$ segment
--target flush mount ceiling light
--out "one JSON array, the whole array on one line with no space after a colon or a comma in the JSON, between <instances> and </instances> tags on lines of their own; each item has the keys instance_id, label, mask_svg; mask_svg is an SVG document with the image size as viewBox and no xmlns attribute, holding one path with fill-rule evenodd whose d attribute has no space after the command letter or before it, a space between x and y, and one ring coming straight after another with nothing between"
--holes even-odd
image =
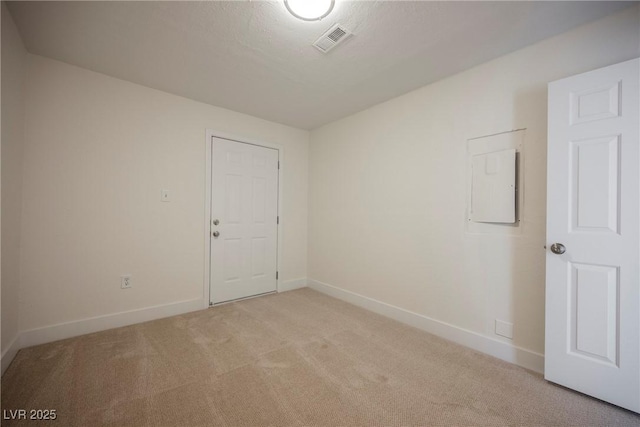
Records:
<instances>
[{"instance_id":1,"label":"flush mount ceiling light","mask_svg":"<svg viewBox=\"0 0 640 427\"><path fill-rule=\"evenodd\" d=\"M313 21L320 20L330 14L333 9L335 4L335 0L284 0L284 3L288 11L297 18L307 21Z\"/></svg>"}]
</instances>

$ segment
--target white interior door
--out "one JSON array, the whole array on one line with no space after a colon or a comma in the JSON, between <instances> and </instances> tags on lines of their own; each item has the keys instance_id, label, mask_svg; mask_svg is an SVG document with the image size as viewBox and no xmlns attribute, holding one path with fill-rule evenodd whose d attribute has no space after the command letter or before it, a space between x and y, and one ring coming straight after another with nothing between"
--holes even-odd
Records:
<instances>
[{"instance_id":1,"label":"white interior door","mask_svg":"<svg viewBox=\"0 0 640 427\"><path fill-rule=\"evenodd\" d=\"M554 82L549 85L547 239L545 379L634 411L640 412L640 278L639 273L640 251L639 227L640 167L639 133L640 125L640 60L633 60Z\"/></svg>"},{"instance_id":2,"label":"white interior door","mask_svg":"<svg viewBox=\"0 0 640 427\"><path fill-rule=\"evenodd\" d=\"M219 138L213 138L212 157L211 240L211 256L210 295L213 304L276 291L277 281L278 173L278 150Z\"/></svg>"}]
</instances>

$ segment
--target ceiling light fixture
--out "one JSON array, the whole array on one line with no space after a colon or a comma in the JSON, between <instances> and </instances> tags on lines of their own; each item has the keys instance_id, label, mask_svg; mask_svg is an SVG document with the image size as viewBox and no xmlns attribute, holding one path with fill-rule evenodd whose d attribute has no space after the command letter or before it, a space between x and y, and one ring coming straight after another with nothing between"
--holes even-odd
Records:
<instances>
[{"instance_id":1,"label":"ceiling light fixture","mask_svg":"<svg viewBox=\"0 0 640 427\"><path fill-rule=\"evenodd\" d=\"M307 21L315 21L320 20L330 14L333 9L335 4L335 0L284 0L284 3L288 11L297 18Z\"/></svg>"}]
</instances>

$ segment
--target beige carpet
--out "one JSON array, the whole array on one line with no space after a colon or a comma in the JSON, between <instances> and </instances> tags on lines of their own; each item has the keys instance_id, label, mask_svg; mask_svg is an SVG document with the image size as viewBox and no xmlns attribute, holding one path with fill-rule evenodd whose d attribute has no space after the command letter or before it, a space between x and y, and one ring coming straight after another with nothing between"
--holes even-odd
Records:
<instances>
[{"instance_id":1,"label":"beige carpet","mask_svg":"<svg viewBox=\"0 0 640 427\"><path fill-rule=\"evenodd\" d=\"M327 426L474 425L563 425L586 426L640 425L639 415L545 382L542 376L443 340L308 289L247 300L193 313L84 336L21 350L2 379L2 409L57 409L58 420L37 425L88 426L168 426L181 425L252 426L323 425ZM3 420L3 425L23 425L19 422Z\"/></svg>"}]
</instances>

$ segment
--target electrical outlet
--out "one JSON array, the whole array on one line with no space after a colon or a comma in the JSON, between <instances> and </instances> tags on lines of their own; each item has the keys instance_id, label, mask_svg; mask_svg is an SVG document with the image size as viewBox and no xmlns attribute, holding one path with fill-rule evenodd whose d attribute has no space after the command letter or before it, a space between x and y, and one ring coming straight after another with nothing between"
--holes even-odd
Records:
<instances>
[{"instance_id":1,"label":"electrical outlet","mask_svg":"<svg viewBox=\"0 0 640 427\"><path fill-rule=\"evenodd\" d=\"M511 339L513 338L513 324L496 319L495 322L495 333L498 335Z\"/></svg>"},{"instance_id":2,"label":"electrical outlet","mask_svg":"<svg viewBox=\"0 0 640 427\"><path fill-rule=\"evenodd\" d=\"M124 289L128 289L132 287L132 280L131 275L125 275L121 276L121 288Z\"/></svg>"},{"instance_id":3,"label":"electrical outlet","mask_svg":"<svg viewBox=\"0 0 640 427\"><path fill-rule=\"evenodd\" d=\"M170 202L170 195L169 190L165 189L162 189L161 192L161 201L164 202Z\"/></svg>"}]
</instances>

